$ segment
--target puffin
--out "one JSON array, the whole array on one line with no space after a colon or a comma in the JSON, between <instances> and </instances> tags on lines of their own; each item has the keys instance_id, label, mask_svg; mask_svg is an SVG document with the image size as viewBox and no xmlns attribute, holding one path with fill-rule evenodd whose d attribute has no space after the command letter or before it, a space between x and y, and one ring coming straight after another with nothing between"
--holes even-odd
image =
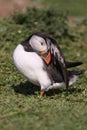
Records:
<instances>
[{"instance_id":1,"label":"puffin","mask_svg":"<svg viewBox=\"0 0 87 130\"><path fill-rule=\"evenodd\" d=\"M84 73L83 72L82 70L78 70L74 69L74 70L69 69L69 68L81 65L83 63L78 61L72 62L66 61L66 60L62 51L55 39L54 39L45 32L38 32L31 34L27 39L19 44L18 44L13 53L13 58L14 64L19 72L23 75L32 83L38 86L40 86L40 92L39 96L42 97L46 91L47 91L50 89L57 89L63 87L65 87L68 92L69 86L70 86L76 81L80 74Z\"/></svg>"}]
</instances>

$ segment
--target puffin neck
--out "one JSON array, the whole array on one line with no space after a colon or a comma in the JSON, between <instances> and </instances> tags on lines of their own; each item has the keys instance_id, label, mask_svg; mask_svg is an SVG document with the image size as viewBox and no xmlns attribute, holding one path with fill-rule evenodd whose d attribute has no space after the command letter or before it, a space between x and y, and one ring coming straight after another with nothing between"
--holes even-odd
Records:
<instances>
[{"instance_id":1,"label":"puffin neck","mask_svg":"<svg viewBox=\"0 0 87 130\"><path fill-rule=\"evenodd\" d=\"M28 42L29 41L24 41L26 42L22 42L21 44L26 52L34 52L33 48L31 46Z\"/></svg>"}]
</instances>

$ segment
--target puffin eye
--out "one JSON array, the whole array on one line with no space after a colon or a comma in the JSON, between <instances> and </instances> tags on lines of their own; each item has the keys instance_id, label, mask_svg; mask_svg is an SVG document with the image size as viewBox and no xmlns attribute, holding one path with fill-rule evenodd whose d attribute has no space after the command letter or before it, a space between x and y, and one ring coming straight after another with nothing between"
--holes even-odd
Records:
<instances>
[{"instance_id":1,"label":"puffin eye","mask_svg":"<svg viewBox=\"0 0 87 130\"><path fill-rule=\"evenodd\" d=\"M43 45L43 42L41 42L41 45Z\"/></svg>"}]
</instances>

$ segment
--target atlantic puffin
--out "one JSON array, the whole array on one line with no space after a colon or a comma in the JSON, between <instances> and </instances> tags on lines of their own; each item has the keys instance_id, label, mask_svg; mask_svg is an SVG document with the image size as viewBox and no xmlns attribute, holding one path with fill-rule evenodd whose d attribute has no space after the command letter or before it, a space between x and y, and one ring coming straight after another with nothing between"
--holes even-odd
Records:
<instances>
[{"instance_id":1,"label":"atlantic puffin","mask_svg":"<svg viewBox=\"0 0 87 130\"><path fill-rule=\"evenodd\" d=\"M17 46L15 50L14 49L13 58L14 64L20 73L24 75L30 82L41 87L40 94L40 96L43 96L45 91L47 91L50 89L54 89L59 88L63 86L65 86L68 91L69 86L71 86L76 80L82 72L82 70L69 70L68 68L77 66L82 64L82 62L67 62L61 49L55 40L46 33L44 32L36 32L28 37L27 39L18 45Z\"/></svg>"}]
</instances>

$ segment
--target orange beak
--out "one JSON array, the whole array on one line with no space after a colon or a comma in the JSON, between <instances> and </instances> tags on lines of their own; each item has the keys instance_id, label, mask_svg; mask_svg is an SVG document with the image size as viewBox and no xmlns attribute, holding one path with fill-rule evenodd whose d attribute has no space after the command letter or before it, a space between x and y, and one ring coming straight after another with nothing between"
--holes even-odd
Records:
<instances>
[{"instance_id":1,"label":"orange beak","mask_svg":"<svg viewBox=\"0 0 87 130\"><path fill-rule=\"evenodd\" d=\"M46 56L42 56L43 59L47 65L49 65L51 61L51 57L52 59L51 55L50 50ZM41 53L42 55L46 53L46 51L42 51Z\"/></svg>"},{"instance_id":2,"label":"orange beak","mask_svg":"<svg viewBox=\"0 0 87 130\"><path fill-rule=\"evenodd\" d=\"M41 50L41 55L45 54L46 52L44 49L42 52Z\"/></svg>"}]
</instances>

